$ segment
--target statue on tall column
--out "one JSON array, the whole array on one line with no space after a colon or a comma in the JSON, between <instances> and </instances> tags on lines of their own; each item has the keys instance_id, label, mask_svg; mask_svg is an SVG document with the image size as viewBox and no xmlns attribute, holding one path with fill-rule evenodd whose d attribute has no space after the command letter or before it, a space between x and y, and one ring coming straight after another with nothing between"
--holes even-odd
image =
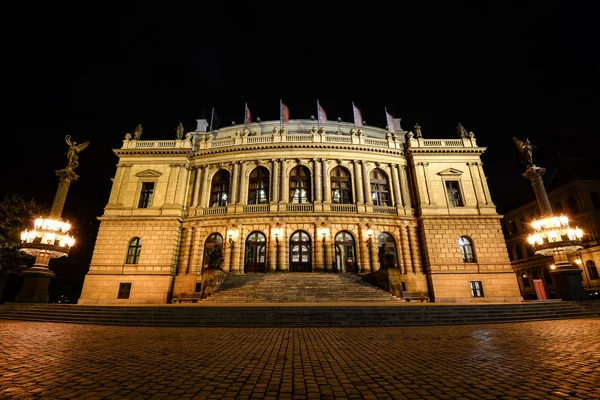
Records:
<instances>
[{"instance_id":1,"label":"statue on tall column","mask_svg":"<svg viewBox=\"0 0 600 400\"><path fill-rule=\"evenodd\" d=\"M72 170L79 166L78 159L78 153L80 152L88 146L90 142L88 141L82 144L78 144L74 140L72 143L70 135L66 135L65 140L69 147L67 154L68 163L66 169L70 169Z\"/></svg>"},{"instance_id":2,"label":"statue on tall column","mask_svg":"<svg viewBox=\"0 0 600 400\"><path fill-rule=\"evenodd\" d=\"M532 146L528 138L524 142L514 137L513 136L513 140L522 156L521 161L524 164L529 168L534 166L532 159L532 150L537 146Z\"/></svg>"}]
</instances>

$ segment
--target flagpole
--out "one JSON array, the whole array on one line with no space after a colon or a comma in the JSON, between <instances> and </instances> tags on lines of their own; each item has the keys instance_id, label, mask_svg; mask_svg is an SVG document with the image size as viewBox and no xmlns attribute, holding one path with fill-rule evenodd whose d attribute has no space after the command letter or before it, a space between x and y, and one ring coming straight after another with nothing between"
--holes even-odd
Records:
<instances>
[{"instance_id":1,"label":"flagpole","mask_svg":"<svg viewBox=\"0 0 600 400\"><path fill-rule=\"evenodd\" d=\"M283 115L283 106L282 99L280 99L280 133L282 129Z\"/></svg>"},{"instance_id":2,"label":"flagpole","mask_svg":"<svg viewBox=\"0 0 600 400\"><path fill-rule=\"evenodd\" d=\"M318 127L318 131L320 131L320 108L319 101L317 98L317 119Z\"/></svg>"},{"instance_id":3,"label":"flagpole","mask_svg":"<svg viewBox=\"0 0 600 400\"><path fill-rule=\"evenodd\" d=\"M356 131L356 122L355 107L354 102L352 102L353 112L353 120L354 128Z\"/></svg>"},{"instance_id":4,"label":"flagpole","mask_svg":"<svg viewBox=\"0 0 600 400\"><path fill-rule=\"evenodd\" d=\"M211 120L210 125L209 132L212 132L213 123L214 113L214 106L212 109L211 116Z\"/></svg>"},{"instance_id":5,"label":"flagpole","mask_svg":"<svg viewBox=\"0 0 600 400\"><path fill-rule=\"evenodd\" d=\"M388 120L387 115L388 115L387 108L388 107L384 106L384 110L386 115L386 121L387 125L388 125L388 132L392 131L391 130L391 126L390 128L389 123L387 123L388 121L387 120Z\"/></svg>"}]
</instances>

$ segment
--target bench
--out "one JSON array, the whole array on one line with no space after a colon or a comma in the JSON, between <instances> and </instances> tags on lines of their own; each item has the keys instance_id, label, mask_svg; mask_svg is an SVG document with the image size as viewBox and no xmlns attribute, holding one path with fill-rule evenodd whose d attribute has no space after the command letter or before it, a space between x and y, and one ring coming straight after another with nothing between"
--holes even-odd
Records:
<instances>
[{"instance_id":1,"label":"bench","mask_svg":"<svg viewBox=\"0 0 600 400\"><path fill-rule=\"evenodd\" d=\"M189 293L181 293L174 298L173 301L175 303L181 303L184 301L190 301L193 303L197 303L200 299L201 301L201 292L191 292Z\"/></svg>"},{"instance_id":2,"label":"bench","mask_svg":"<svg viewBox=\"0 0 600 400\"><path fill-rule=\"evenodd\" d=\"M426 292L418 291L402 291L402 298L404 298L406 302L409 302L413 300L420 300L421 302L425 301L429 302L429 298Z\"/></svg>"}]
</instances>

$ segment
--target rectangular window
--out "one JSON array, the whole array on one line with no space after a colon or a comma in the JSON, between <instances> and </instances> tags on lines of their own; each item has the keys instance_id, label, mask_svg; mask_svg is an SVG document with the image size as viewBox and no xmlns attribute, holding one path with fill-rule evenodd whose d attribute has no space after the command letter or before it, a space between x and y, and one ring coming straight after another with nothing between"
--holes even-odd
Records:
<instances>
[{"instance_id":1,"label":"rectangular window","mask_svg":"<svg viewBox=\"0 0 600 400\"><path fill-rule=\"evenodd\" d=\"M471 293L472 297L484 297L483 287L482 286L482 282L480 281L470 281L470 285Z\"/></svg>"},{"instance_id":2,"label":"rectangular window","mask_svg":"<svg viewBox=\"0 0 600 400\"><path fill-rule=\"evenodd\" d=\"M154 182L143 182L138 204L138 208L148 208L151 206L155 184Z\"/></svg>"},{"instance_id":3,"label":"rectangular window","mask_svg":"<svg viewBox=\"0 0 600 400\"><path fill-rule=\"evenodd\" d=\"M121 282L119 285L119 289L117 299L129 299L132 283L128 282L127 283Z\"/></svg>"},{"instance_id":4,"label":"rectangular window","mask_svg":"<svg viewBox=\"0 0 600 400\"><path fill-rule=\"evenodd\" d=\"M464 205L461 195L460 191L459 182L457 181L445 181L446 188L448 200L448 204L452 207L463 207Z\"/></svg>"}]
</instances>

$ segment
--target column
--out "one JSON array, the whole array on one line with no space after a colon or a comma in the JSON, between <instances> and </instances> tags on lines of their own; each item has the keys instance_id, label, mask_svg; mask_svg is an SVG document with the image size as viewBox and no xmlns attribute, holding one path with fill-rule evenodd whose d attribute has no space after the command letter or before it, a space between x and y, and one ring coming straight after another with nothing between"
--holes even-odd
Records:
<instances>
[{"instance_id":1,"label":"column","mask_svg":"<svg viewBox=\"0 0 600 400\"><path fill-rule=\"evenodd\" d=\"M372 200L370 188L370 181L367 170L367 164L366 162L362 162L362 174L364 193L365 203L368 205L373 205Z\"/></svg>"},{"instance_id":2,"label":"column","mask_svg":"<svg viewBox=\"0 0 600 400\"><path fill-rule=\"evenodd\" d=\"M330 235L328 239L325 243L325 259L323 260L324 270L327 271L332 271L332 256L333 258L332 252L333 248L332 245L334 238L334 237ZM331 230L330 233L332 233Z\"/></svg>"},{"instance_id":3,"label":"column","mask_svg":"<svg viewBox=\"0 0 600 400\"><path fill-rule=\"evenodd\" d=\"M322 202L322 178L321 165L319 159L313 157L313 165L314 175L313 179L315 190L315 202Z\"/></svg>"},{"instance_id":4,"label":"column","mask_svg":"<svg viewBox=\"0 0 600 400\"><path fill-rule=\"evenodd\" d=\"M395 199L394 204L396 206L404 206L405 202L400 193L400 182L398 176L398 170L397 172L398 165L396 164L390 164L392 185L394 195Z\"/></svg>"},{"instance_id":5,"label":"column","mask_svg":"<svg viewBox=\"0 0 600 400\"><path fill-rule=\"evenodd\" d=\"M247 163L243 161L241 161L240 181L239 186L239 193L238 204L242 204L243 205L247 203L247 190L248 182L246 177Z\"/></svg>"},{"instance_id":6,"label":"column","mask_svg":"<svg viewBox=\"0 0 600 400\"><path fill-rule=\"evenodd\" d=\"M199 255L200 249L199 250L200 242L200 235L199 228L195 227L194 231L191 249L190 268L191 272L198 275L200 268L199 266L202 262L199 262ZM202 260L201 256L200 260Z\"/></svg>"},{"instance_id":7,"label":"column","mask_svg":"<svg viewBox=\"0 0 600 400\"><path fill-rule=\"evenodd\" d=\"M233 163L233 167L231 190L231 197L229 200L228 204L229 204L233 205L237 203L238 196L237 195L238 191L238 187L239 175L238 177L239 162L235 162Z\"/></svg>"},{"instance_id":8,"label":"column","mask_svg":"<svg viewBox=\"0 0 600 400\"><path fill-rule=\"evenodd\" d=\"M185 206L187 202L187 196L189 185L189 172L190 170L188 166L184 164L179 164L179 171L177 183L174 197L175 201L174 202L179 205Z\"/></svg>"},{"instance_id":9,"label":"column","mask_svg":"<svg viewBox=\"0 0 600 400\"><path fill-rule=\"evenodd\" d=\"M380 264L378 256L378 252L379 248L378 247L377 234L374 232L373 238L369 247L369 254L371 267L371 271L378 271L380 268Z\"/></svg>"},{"instance_id":10,"label":"column","mask_svg":"<svg viewBox=\"0 0 600 400\"><path fill-rule=\"evenodd\" d=\"M420 251L417 233L417 228L413 226L408 226L408 234L409 244L412 262L412 273L422 272L422 267L421 260Z\"/></svg>"},{"instance_id":11,"label":"column","mask_svg":"<svg viewBox=\"0 0 600 400\"><path fill-rule=\"evenodd\" d=\"M192 257L192 253L195 233L196 230L192 227L191 227L187 229L188 233L188 237L186 241L185 248L186 252L185 263L185 273L187 276L190 272L190 264Z\"/></svg>"},{"instance_id":12,"label":"column","mask_svg":"<svg viewBox=\"0 0 600 400\"><path fill-rule=\"evenodd\" d=\"M198 205L199 196L200 190L202 170L202 166L200 166L196 168L196 172L194 188L193 196L192 201L192 207L197 207Z\"/></svg>"},{"instance_id":13,"label":"column","mask_svg":"<svg viewBox=\"0 0 600 400\"><path fill-rule=\"evenodd\" d=\"M330 183L329 174L327 168L327 160L323 158L322 163L322 172L323 192L324 190L323 197L323 201L329 203L331 203L331 194Z\"/></svg>"},{"instance_id":14,"label":"column","mask_svg":"<svg viewBox=\"0 0 600 400\"><path fill-rule=\"evenodd\" d=\"M115 174L115 178L113 182L109 199L108 205L116 205L118 199L122 181L124 173L126 169L126 164L117 164L117 170Z\"/></svg>"},{"instance_id":15,"label":"column","mask_svg":"<svg viewBox=\"0 0 600 400\"><path fill-rule=\"evenodd\" d=\"M289 271L288 253L289 249L288 235L287 228L281 225L280 233L279 250L278 271Z\"/></svg>"},{"instance_id":16,"label":"column","mask_svg":"<svg viewBox=\"0 0 600 400\"><path fill-rule=\"evenodd\" d=\"M411 197L409 194L408 187L406 166L405 165L401 165L399 166L400 170L400 176L399 174L400 185L400 189L404 207L410 207L412 206L411 201Z\"/></svg>"},{"instance_id":17,"label":"column","mask_svg":"<svg viewBox=\"0 0 600 400\"><path fill-rule=\"evenodd\" d=\"M200 198L200 202L199 206L202 207L208 207L209 205L209 194L210 188L208 180L209 178L210 167L208 165L204 167L203 172L202 186Z\"/></svg>"},{"instance_id":18,"label":"column","mask_svg":"<svg viewBox=\"0 0 600 400\"><path fill-rule=\"evenodd\" d=\"M407 274L414 269L413 268L410 250L408 239L408 233L407 231L408 227L404 226L400 226L400 247L402 254L402 259L404 267L402 273Z\"/></svg>"},{"instance_id":19,"label":"column","mask_svg":"<svg viewBox=\"0 0 600 400\"><path fill-rule=\"evenodd\" d=\"M181 233L178 252L178 259L176 275L181 275L185 272L186 268L187 254L188 247L189 229L187 228L182 228Z\"/></svg>"},{"instance_id":20,"label":"column","mask_svg":"<svg viewBox=\"0 0 600 400\"><path fill-rule=\"evenodd\" d=\"M286 184L287 180L286 171L285 165L286 167L286 160L284 159L280 159L280 197L279 199L280 203L288 203L288 199L286 191Z\"/></svg>"},{"instance_id":21,"label":"column","mask_svg":"<svg viewBox=\"0 0 600 400\"><path fill-rule=\"evenodd\" d=\"M232 249L225 232L224 238L223 251L223 263L221 267L224 272L230 272L230 270L232 263Z\"/></svg>"},{"instance_id":22,"label":"column","mask_svg":"<svg viewBox=\"0 0 600 400\"><path fill-rule=\"evenodd\" d=\"M483 190L485 198L485 203L486 205L490 205L492 204L491 195L490 195L486 177L482 167L482 163L478 162L477 164L477 168L479 175L480 180Z\"/></svg>"},{"instance_id":23,"label":"column","mask_svg":"<svg viewBox=\"0 0 600 400\"><path fill-rule=\"evenodd\" d=\"M271 188L271 202L276 203L278 202L279 196L279 175L278 160L276 159L272 159L272 172L271 181L272 179Z\"/></svg>"},{"instance_id":24,"label":"column","mask_svg":"<svg viewBox=\"0 0 600 400\"><path fill-rule=\"evenodd\" d=\"M323 272L325 271L324 259L325 259L324 251L324 247L322 244L322 239L319 233L319 227L316 223L313 227L313 243L314 249L313 251L315 255L314 262L315 266L313 270Z\"/></svg>"},{"instance_id":25,"label":"column","mask_svg":"<svg viewBox=\"0 0 600 400\"><path fill-rule=\"evenodd\" d=\"M369 252L365 237L366 230L364 226L359 226L359 232L357 239L358 243L357 243L360 250L361 267L360 269L362 273L371 272Z\"/></svg>"},{"instance_id":26,"label":"column","mask_svg":"<svg viewBox=\"0 0 600 400\"><path fill-rule=\"evenodd\" d=\"M269 244L268 249L269 249L267 253L268 257L267 272L275 272L277 265L277 244L273 232L274 227L270 225L267 241Z\"/></svg>"},{"instance_id":27,"label":"column","mask_svg":"<svg viewBox=\"0 0 600 400\"><path fill-rule=\"evenodd\" d=\"M522 175L526 178L529 179L531 183L535 193L537 201L542 217L548 216L552 215L552 210L547 194L546 190L543 183L542 176L546 170L545 168L539 168L535 169L531 167Z\"/></svg>"},{"instance_id":28,"label":"column","mask_svg":"<svg viewBox=\"0 0 600 400\"><path fill-rule=\"evenodd\" d=\"M356 199L358 204L360 204L364 203L363 190L362 185L361 172L360 168L359 161L355 160L353 161L354 171L354 184L356 192Z\"/></svg>"},{"instance_id":29,"label":"column","mask_svg":"<svg viewBox=\"0 0 600 400\"><path fill-rule=\"evenodd\" d=\"M126 194L130 176L132 164L126 164L128 165L123 165L123 169L124 167L122 182L120 186L117 198L118 198L117 203L117 205L123 206L123 200ZM137 205L132 205L133 208Z\"/></svg>"}]
</instances>

